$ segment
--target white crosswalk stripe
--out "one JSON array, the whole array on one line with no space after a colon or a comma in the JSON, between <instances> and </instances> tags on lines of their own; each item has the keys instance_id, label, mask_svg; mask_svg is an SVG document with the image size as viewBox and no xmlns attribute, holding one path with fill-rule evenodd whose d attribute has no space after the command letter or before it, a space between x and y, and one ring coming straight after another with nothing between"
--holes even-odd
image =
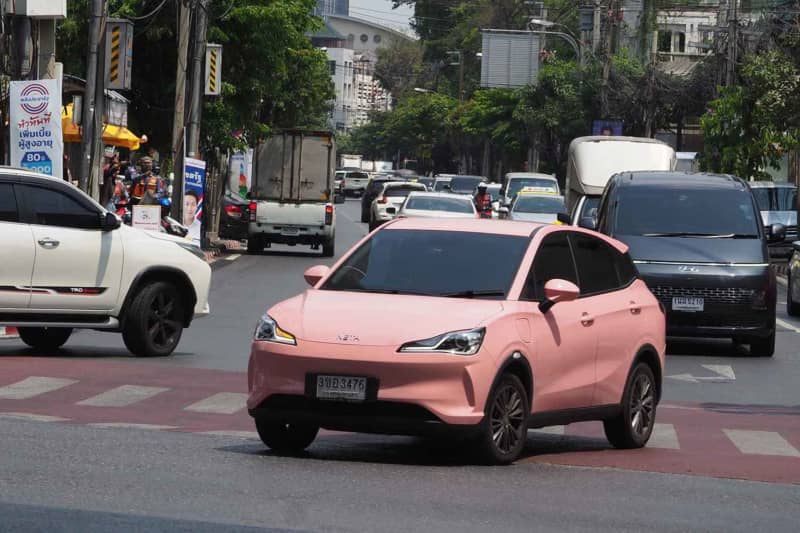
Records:
<instances>
[{"instance_id":1,"label":"white crosswalk stripe","mask_svg":"<svg viewBox=\"0 0 800 533\"><path fill-rule=\"evenodd\" d=\"M188 411L204 413L225 414L233 414L241 410L246 406L247 394L239 393L218 393L211 396L184 408L184 410Z\"/></svg>"},{"instance_id":2,"label":"white crosswalk stripe","mask_svg":"<svg viewBox=\"0 0 800 533\"><path fill-rule=\"evenodd\" d=\"M32 376L20 381L6 386L0 387L0 399L11 399L18 400L31 398L69 386L78 382L77 380L36 376Z\"/></svg>"},{"instance_id":3,"label":"white crosswalk stripe","mask_svg":"<svg viewBox=\"0 0 800 533\"><path fill-rule=\"evenodd\" d=\"M800 452L778 433L770 431L744 430L722 429L729 439L743 454L756 455L768 455L794 457L800 457Z\"/></svg>"},{"instance_id":4,"label":"white crosswalk stripe","mask_svg":"<svg viewBox=\"0 0 800 533\"><path fill-rule=\"evenodd\" d=\"M4 412L0 414L0 418L5 419L24 420L40 422L63 422L68 421L71 419L61 417L31 413L17 412Z\"/></svg>"},{"instance_id":5,"label":"white crosswalk stripe","mask_svg":"<svg viewBox=\"0 0 800 533\"><path fill-rule=\"evenodd\" d=\"M655 423L650 439L647 444L647 447L651 448L668 449L679 450L680 446L677 433L675 428L672 424L660 423Z\"/></svg>"},{"instance_id":6,"label":"white crosswalk stripe","mask_svg":"<svg viewBox=\"0 0 800 533\"><path fill-rule=\"evenodd\" d=\"M78 402L78 405L100 407L124 407L152 397L170 389L161 387L151 387L132 385L123 385Z\"/></svg>"}]
</instances>

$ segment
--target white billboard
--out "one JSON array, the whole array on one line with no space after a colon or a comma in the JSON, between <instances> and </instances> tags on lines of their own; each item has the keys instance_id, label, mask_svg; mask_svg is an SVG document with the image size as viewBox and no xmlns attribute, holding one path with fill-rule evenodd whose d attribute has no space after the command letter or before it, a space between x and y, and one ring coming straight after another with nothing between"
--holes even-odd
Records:
<instances>
[{"instance_id":1,"label":"white billboard","mask_svg":"<svg viewBox=\"0 0 800 533\"><path fill-rule=\"evenodd\" d=\"M519 88L536 82L538 74L539 62L540 38L538 34L524 31L494 30L483 30L482 34L481 87L490 88Z\"/></svg>"},{"instance_id":2,"label":"white billboard","mask_svg":"<svg viewBox=\"0 0 800 533\"><path fill-rule=\"evenodd\" d=\"M61 121L61 94L58 80L10 81L10 136L11 166L28 169L37 172L61 178L63 171L63 141Z\"/></svg>"}]
</instances>

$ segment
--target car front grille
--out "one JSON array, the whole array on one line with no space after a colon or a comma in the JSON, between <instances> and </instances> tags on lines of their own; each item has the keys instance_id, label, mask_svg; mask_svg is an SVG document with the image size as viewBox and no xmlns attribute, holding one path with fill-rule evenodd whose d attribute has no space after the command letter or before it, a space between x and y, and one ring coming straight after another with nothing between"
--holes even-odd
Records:
<instances>
[{"instance_id":1,"label":"car front grille","mask_svg":"<svg viewBox=\"0 0 800 533\"><path fill-rule=\"evenodd\" d=\"M730 305L750 305L755 290L751 289L722 287L711 288L701 287L681 287L655 286L650 288L651 292L668 308L670 308L673 297L682 297L703 298L706 304L712 303Z\"/></svg>"}]
</instances>

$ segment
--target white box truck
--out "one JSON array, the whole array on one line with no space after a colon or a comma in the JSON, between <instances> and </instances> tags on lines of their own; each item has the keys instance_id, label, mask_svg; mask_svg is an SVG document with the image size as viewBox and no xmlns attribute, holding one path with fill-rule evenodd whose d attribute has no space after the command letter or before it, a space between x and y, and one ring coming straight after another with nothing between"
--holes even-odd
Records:
<instances>
[{"instance_id":1,"label":"white box truck","mask_svg":"<svg viewBox=\"0 0 800 533\"><path fill-rule=\"evenodd\" d=\"M256 253L274 244L309 245L315 250L321 247L323 257L334 256L335 228L334 189L335 140L332 132L316 132L297 130L286 130L263 141L256 147L250 197L248 236L248 252Z\"/></svg>"}]
</instances>

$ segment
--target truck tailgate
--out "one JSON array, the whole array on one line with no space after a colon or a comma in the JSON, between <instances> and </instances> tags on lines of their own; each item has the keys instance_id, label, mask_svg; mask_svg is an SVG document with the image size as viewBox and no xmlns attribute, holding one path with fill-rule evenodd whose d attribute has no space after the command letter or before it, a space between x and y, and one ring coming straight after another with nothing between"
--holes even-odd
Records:
<instances>
[{"instance_id":1,"label":"truck tailgate","mask_svg":"<svg viewBox=\"0 0 800 533\"><path fill-rule=\"evenodd\" d=\"M263 202L258 202L256 217L256 222L260 224L265 224L287 226L321 226L325 225L326 208L325 204L307 203L287 203Z\"/></svg>"}]
</instances>

